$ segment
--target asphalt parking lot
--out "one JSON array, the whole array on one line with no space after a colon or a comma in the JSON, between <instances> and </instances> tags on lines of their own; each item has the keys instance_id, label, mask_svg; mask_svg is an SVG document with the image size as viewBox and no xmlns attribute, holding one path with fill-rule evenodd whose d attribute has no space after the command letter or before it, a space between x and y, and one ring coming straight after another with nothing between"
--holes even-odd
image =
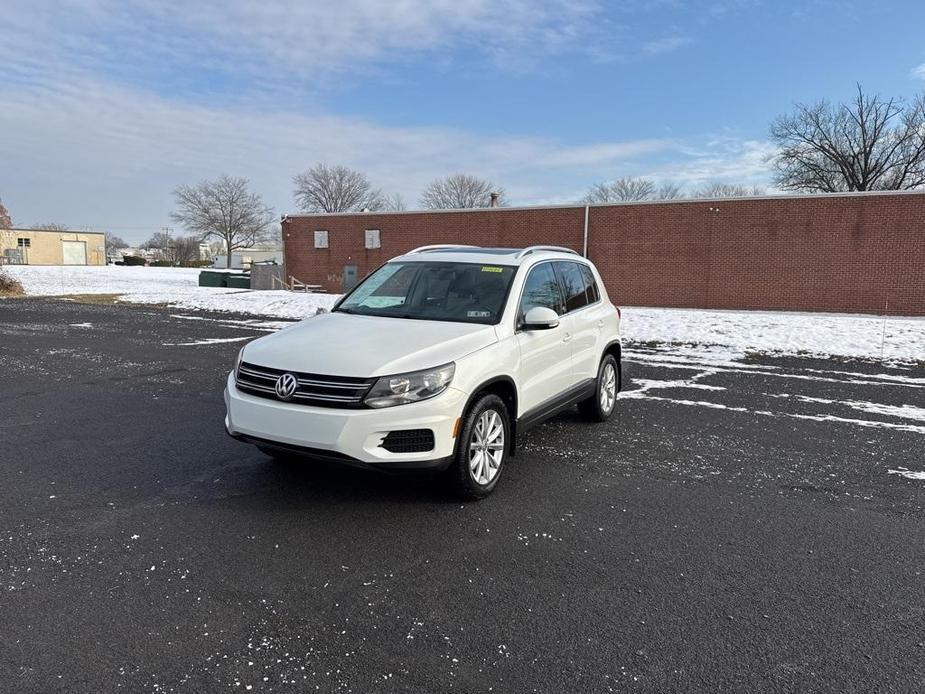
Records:
<instances>
[{"instance_id":1,"label":"asphalt parking lot","mask_svg":"<svg viewBox=\"0 0 925 694\"><path fill-rule=\"evenodd\" d=\"M650 346L628 350L628 382L614 421L590 426L569 412L529 434L493 497L473 505L452 501L432 479L310 465L280 466L223 433L222 382L242 341L275 327L263 321L158 309L23 299L0 303L0 690L22 692L182 691L467 692L748 691L921 691L925 685L925 479L914 478L925 462L925 368L827 360L752 358L739 362Z\"/></svg>"}]
</instances>

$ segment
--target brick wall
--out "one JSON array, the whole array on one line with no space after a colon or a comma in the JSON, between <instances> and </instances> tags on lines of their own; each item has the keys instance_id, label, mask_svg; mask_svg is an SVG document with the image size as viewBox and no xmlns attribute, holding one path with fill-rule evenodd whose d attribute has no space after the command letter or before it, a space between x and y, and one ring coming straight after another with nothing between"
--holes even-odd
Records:
<instances>
[{"instance_id":1,"label":"brick wall","mask_svg":"<svg viewBox=\"0 0 925 694\"><path fill-rule=\"evenodd\" d=\"M593 206L589 210L589 257L595 262L615 303L626 305L703 308L832 311L925 315L925 193L755 198ZM359 277L393 257L417 246L435 243L467 243L475 245L517 247L541 243L567 246L582 251L585 207L517 208L454 212L323 215L290 217L282 224L288 274L339 293L344 265L356 265ZM382 249L364 250L364 230L380 229ZM328 230L330 249L314 249L314 230Z\"/></svg>"}]
</instances>

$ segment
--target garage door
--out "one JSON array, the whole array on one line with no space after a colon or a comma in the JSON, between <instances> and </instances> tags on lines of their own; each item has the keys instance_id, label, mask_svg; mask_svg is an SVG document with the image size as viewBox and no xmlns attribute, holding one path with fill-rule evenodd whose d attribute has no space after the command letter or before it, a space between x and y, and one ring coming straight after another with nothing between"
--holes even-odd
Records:
<instances>
[{"instance_id":1,"label":"garage door","mask_svg":"<svg viewBox=\"0 0 925 694\"><path fill-rule=\"evenodd\" d=\"M68 265L87 265L86 245L84 241L63 241L63 264Z\"/></svg>"}]
</instances>

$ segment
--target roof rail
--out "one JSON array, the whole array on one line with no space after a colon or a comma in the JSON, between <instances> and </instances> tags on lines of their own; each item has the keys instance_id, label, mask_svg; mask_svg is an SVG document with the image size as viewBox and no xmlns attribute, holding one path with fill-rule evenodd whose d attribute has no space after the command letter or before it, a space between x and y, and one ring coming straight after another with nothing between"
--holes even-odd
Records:
<instances>
[{"instance_id":1,"label":"roof rail","mask_svg":"<svg viewBox=\"0 0 925 694\"><path fill-rule=\"evenodd\" d=\"M416 248L408 252L407 254L411 254L435 251L456 249L461 248L478 248L478 246L457 244L438 244L434 245L427 245Z\"/></svg>"},{"instance_id":2,"label":"roof rail","mask_svg":"<svg viewBox=\"0 0 925 694\"><path fill-rule=\"evenodd\" d=\"M574 250L566 247L542 245L536 245L525 248L518 253L516 257L518 259L525 257L525 256L535 252L546 251L563 252L578 255L578 253Z\"/></svg>"}]
</instances>

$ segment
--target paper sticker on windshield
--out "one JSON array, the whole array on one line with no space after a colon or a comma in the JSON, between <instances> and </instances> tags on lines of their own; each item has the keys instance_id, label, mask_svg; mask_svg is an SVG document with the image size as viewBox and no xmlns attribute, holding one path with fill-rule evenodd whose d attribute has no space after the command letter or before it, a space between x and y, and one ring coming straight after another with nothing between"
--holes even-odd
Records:
<instances>
[{"instance_id":1,"label":"paper sticker on windshield","mask_svg":"<svg viewBox=\"0 0 925 694\"><path fill-rule=\"evenodd\" d=\"M491 312L484 310L470 310L466 312L468 318L491 318Z\"/></svg>"},{"instance_id":2,"label":"paper sticker on windshield","mask_svg":"<svg viewBox=\"0 0 925 694\"><path fill-rule=\"evenodd\" d=\"M503 271L502 267L491 266L482 266L481 270L482 272L497 273L502 273Z\"/></svg>"}]
</instances>

